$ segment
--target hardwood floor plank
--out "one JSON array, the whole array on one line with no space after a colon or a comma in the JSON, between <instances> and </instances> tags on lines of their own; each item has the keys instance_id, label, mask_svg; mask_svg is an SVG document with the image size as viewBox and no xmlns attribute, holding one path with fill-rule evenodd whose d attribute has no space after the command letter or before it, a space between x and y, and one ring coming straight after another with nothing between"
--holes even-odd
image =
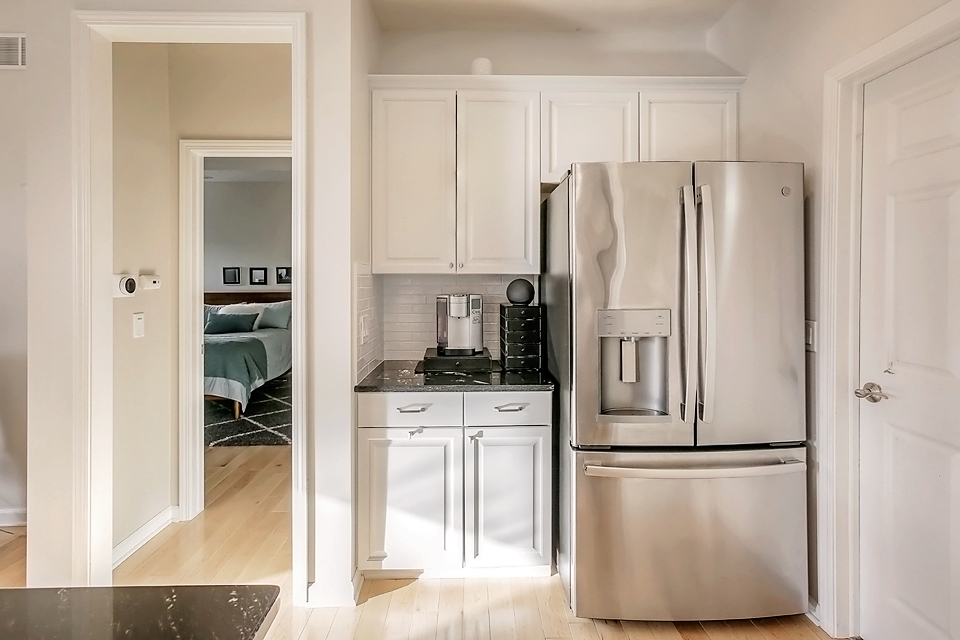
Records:
<instances>
[{"instance_id":1,"label":"hardwood floor plank","mask_svg":"<svg viewBox=\"0 0 960 640\"><path fill-rule=\"evenodd\" d=\"M408 583L395 589L392 593L384 628L383 636L384 640L409 640L412 623L412 617L417 591L416 581L409 581Z\"/></svg>"},{"instance_id":2,"label":"hardwood floor plank","mask_svg":"<svg viewBox=\"0 0 960 640\"><path fill-rule=\"evenodd\" d=\"M700 623L709 636L710 640L762 640L762 635L758 628L749 620L732 620L730 621L712 621Z\"/></svg>"},{"instance_id":3,"label":"hardwood floor plank","mask_svg":"<svg viewBox=\"0 0 960 640\"><path fill-rule=\"evenodd\" d=\"M356 631L362 614L364 610L364 605L359 605L355 607L343 607L337 608L333 621L327 634L324 640L353 640L356 636Z\"/></svg>"},{"instance_id":4,"label":"hardwood floor plank","mask_svg":"<svg viewBox=\"0 0 960 640\"><path fill-rule=\"evenodd\" d=\"M620 621L614 620L598 620L594 621L596 627L601 640L630 640Z\"/></svg>"},{"instance_id":5,"label":"hardwood floor plank","mask_svg":"<svg viewBox=\"0 0 960 640\"><path fill-rule=\"evenodd\" d=\"M415 611L438 611L439 609L441 580L437 579L419 579L417 582L417 593L414 608Z\"/></svg>"},{"instance_id":6,"label":"hardwood floor plank","mask_svg":"<svg viewBox=\"0 0 960 640\"><path fill-rule=\"evenodd\" d=\"M414 611L412 615L409 636L409 640L435 640L437 636L438 617L439 611L422 611Z\"/></svg>"},{"instance_id":7,"label":"hardwood floor plank","mask_svg":"<svg viewBox=\"0 0 960 640\"><path fill-rule=\"evenodd\" d=\"M491 640L488 592L487 579L473 578L464 581L464 640Z\"/></svg>"},{"instance_id":8,"label":"hardwood floor plank","mask_svg":"<svg viewBox=\"0 0 960 640\"><path fill-rule=\"evenodd\" d=\"M369 596L362 606L362 612L353 638L368 640L378 640L382 638L390 602L393 594L388 590L379 589L376 587L384 585L372 585Z\"/></svg>"},{"instance_id":9,"label":"hardwood floor plank","mask_svg":"<svg viewBox=\"0 0 960 640\"><path fill-rule=\"evenodd\" d=\"M663 626L660 628L666 629L672 625L674 631L664 631L663 633L668 634L661 637L674 639L678 637L682 640L710 640L710 636L698 622L684 622L670 623L662 622L658 624Z\"/></svg>"},{"instance_id":10,"label":"hardwood floor plank","mask_svg":"<svg viewBox=\"0 0 960 640\"><path fill-rule=\"evenodd\" d=\"M437 636L438 640L463 640L464 634L464 581L460 579L445 579L441 581Z\"/></svg>"},{"instance_id":11,"label":"hardwood floor plank","mask_svg":"<svg viewBox=\"0 0 960 640\"><path fill-rule=\"evenodd\" d=\"M572 640L601 640L596 626L592 620L588 622L573 622L569 623Z\"/></svg>"},{"instance_id":12,"label":"hardwood floor plank","mask_svg":"<svg viewBox=\"0 0 960 640\"><path fill-rule=\"evenodd\" d=\"M491 638L498 640L517 640L518 636L511 590L507 579L501 578L491 578L487 580L488 592Z\"/></svg>"},{"instance_id":13,"label":"hardwood floor plank","mask_svg":"<svg viewBox=\"0 0 960 640\"><path fill-rule=\"evenodd\" d=\"M537 578L535 584L535 593L543 631L546 638L569 638L571 633L567 618L570 611L562 591L553 588L553 578Z\"/></svg>"},{"instance_id":14,"label":"hardwood floor plank","mask_svg":"<svg viewBox=\"0 0 960 640\"><path fill-rule=\"evenodd\" d=\"M546 637L541 621L534 580L527 577L509 580L518 638L522 640L542 640Z\"/></svg>"}]
</instances>

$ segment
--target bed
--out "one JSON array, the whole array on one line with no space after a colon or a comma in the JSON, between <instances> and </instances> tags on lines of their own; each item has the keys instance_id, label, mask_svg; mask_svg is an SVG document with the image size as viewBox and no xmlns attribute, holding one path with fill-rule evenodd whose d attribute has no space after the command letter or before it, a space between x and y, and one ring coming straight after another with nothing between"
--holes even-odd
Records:
<instances>
[{"instance_id":1,"label":"bed","mask_svg":"<svg viewBox=\"0 0 960 640\"><path fill-rule=\"evenodd\" d=\"M235 420L245 411L253 391L267 382L288 372L292 365L292 346L291 331L287 320L285 327L274 326L282 322L248 331L204 334L204 395L206 399L225 399L233 402ZM289 303L290 294L283 292L240 292L236 293L204 294L205 325L211 315L226 311L233 313L255 312L255 306L239 307L235 305L256 305L275 309ZM268 324L266 320L260 320L264 325Z\"/></svg>"}]
</instances>

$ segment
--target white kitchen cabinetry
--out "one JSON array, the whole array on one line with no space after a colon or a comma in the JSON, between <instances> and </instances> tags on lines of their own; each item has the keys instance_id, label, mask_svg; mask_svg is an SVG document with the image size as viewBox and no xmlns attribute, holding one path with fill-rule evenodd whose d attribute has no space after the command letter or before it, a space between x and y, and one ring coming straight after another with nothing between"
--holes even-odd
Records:
<instances>
[{"instance_id":1,"label":"white kitchen cabinetry","mask_svg":"<svg viewBox=\"0 0 960 640\"><path fill-rule=\"evenodd\" d=\"M550 575L552 542L551 391L517 392L399 392L358 394L358 439L357 552L359 569L372 576L426 573L433 576L496 575ZM370 426L380 416L404 420L404 427L386 428ZM458 423L435 427L438 420ZM420 413L412 413L414 408L430 406ZM415 424L415 415L422 415L421 425ZM461 414L450 409L459 402Z\"/></svg>"},{"instance_id":2,"label":"white kitchen cabinetry","mask_svg":"<svg viewBox=\"0 0 960 640\"><path fill-rule=\"evenodd\" d=\"M545 183L559 183L573 162L632 162L638 160L639 133L638 92L615 92L587 91L583 92L542 92L541 97L541 159L540 180Z\"/></svg>"},{"instance_id":3,"label":"white kitchen cabinetry","mask_svg":"<svg viewBox=\"0 0 960 640\"><path fill-rule=\"evenodd\" d=\"M738 160L738 93L734 91L640 91L641 124L641 146L640 159L646 161Z\"/></svg>"},{"instance_id":4,"label":"white kitchen cabinetry","mask_svg":"<svg viewBox=\"0 0 960 640\"><path fill-rule=\"evenodd\" d=\"M547 426L466 428L465 433L465 567L533 566L550 564L551 534L551 428Z\"/></svg>"},{"instance_id":5,"label":"white kitchen cabinetry","mask_svg":"<svg viewBox=\"0 0 960 640\"><path fill-rule=\"evenodd\" d=\"M372 111L372 268L374 273L455 273L457 220L456 211L456 90L390 90L373 92Z\"/></svg>"},{"instance_id":6,"label":"white kitchen cabinetry","mask_svg":"<svg viewBox=\"0 0 960 640\"><path fill-rule=\"evenodd\" d=\"M540 124L539 92L497 91L457 91L457 269L459 273L509 274L537 274L540 270L540 215L539 146Z\"/></svg>"},{"instance_id":7,"label":"white kitchen cabinetry","mask_svg":"<svg viewBox=\"0 0 960 640\"><path fill-rule=\"evenodd\" d=\"M358 430L358 498L359 512L358 562L361 569L382 569L407 570L425 567L458 568L462 566L463 542L462 524L463 504L463 440L461 427L428 428L370 428Z\"/></svg>"}]
</instances>

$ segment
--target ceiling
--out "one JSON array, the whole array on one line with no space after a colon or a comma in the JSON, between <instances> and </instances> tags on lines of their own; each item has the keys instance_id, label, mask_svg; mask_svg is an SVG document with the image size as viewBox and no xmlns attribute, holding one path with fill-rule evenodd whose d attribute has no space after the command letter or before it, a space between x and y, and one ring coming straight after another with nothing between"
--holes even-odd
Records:
<instances>
[{"instance_id":1,"label":"ceiling","mask_svg":"<svg viewBox=\"0 0 960 640\"><path fill-rule=\"evenodd\" d=\"M385 31L546 31L599 33L669 31L684 33L707 30L717 22L737 0L372 0L381 28Z\"/></svg>"},{"instance_id":2,"label":"ceiling","mask_svg":"<svg viewBox=\"0 0 960 640\"><path fill-rule=\"evenodd\" d=\"M275 157L252 158L248 157L209 157L204 160L204 181L209 182L291 182L291 158Z\"/></svg>"}]
</instances>

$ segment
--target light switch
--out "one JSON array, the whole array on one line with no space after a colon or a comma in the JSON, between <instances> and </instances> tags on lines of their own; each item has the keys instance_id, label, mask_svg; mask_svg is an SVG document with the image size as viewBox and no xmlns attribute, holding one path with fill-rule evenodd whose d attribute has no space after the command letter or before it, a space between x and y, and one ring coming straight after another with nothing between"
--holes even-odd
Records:
<instances>
[{"instance_id":1,"label":"light switch","mask_svg":"<svg viewBox=\"0 0 960 640\"><path fill-rule=\"evenodd\" d=\"M145 336L145 315L143 312L133 313L133 338L141 338Z\"/></svg>"}]
</instances>

